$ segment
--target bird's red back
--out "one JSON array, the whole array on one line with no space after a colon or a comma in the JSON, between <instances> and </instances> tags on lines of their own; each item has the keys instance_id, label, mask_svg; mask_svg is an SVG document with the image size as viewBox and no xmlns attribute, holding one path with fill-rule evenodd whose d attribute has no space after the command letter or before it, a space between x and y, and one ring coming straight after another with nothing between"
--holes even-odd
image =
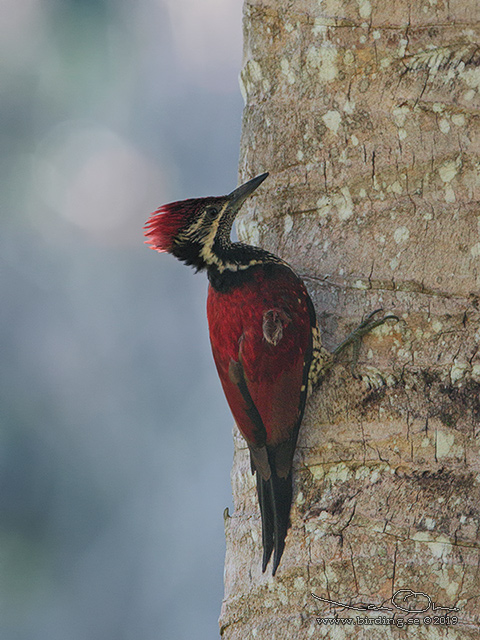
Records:
<instances>
[{"instance_id":1,"label":"bird's red back","mask_svg":"<svg viewBox=\"0 0 480 640\"><path fill-rule=\"evenodd\" d=\"M274 269L254 268L252 278L226 292L219 292L210 286L207 304L207 311L213 355L227 400L240 430L249 444L260 446L264 444L275 445L290 438L299 425L304 406L304 365L311 357L311 320L307 303L307 292L303 283L289 268L283 265L275 265ZM250 395L263 423L266 433L266 442L259 442L258 426L253 422L245 399L231 373L232 363L241 363ZM271 316L277 324L278 330L275 338L270 341L265 338L265 323L269 322Z\"/></svg>"}]
</instances>

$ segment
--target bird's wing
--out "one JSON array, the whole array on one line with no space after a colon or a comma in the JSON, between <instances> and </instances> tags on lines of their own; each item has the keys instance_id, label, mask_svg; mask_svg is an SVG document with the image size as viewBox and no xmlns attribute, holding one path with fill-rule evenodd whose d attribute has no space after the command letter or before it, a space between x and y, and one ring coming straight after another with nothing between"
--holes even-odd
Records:
<instances>
[{"instance_id":1,"label":"bird's wing","mask_svg":"<svg viewBox=\"0 0 480 640\"><path fill-rule=\"evenodd\" d=\"M222 294L210 288L207 309L213 355L226 397L236 422L250 449L252 472L257 471L257 488L262 520L263 572L274 550L273 569L274 575L284 549L292 498L292 461L307 394L308 374L312 357L312 328L315 324L315 313L303 283L289 270L279 282L272 279L266 282L260 279L228 294Z\"/></svg>"},{"instance_id":2,"label":"bird's wing","mask_svg":"<svg viewBox=\"0 0 480 640\"><path fill-rule=\"evenodd\" d=\"M292 439L296 440L296 435L304 410L308 372L312 354L312 317L311 302L302 282L292 273L291 281L286 284L275 280L260 283L256 290L253 283L234 295L217 294L211 288L207 306L213 355L226 397L239 429L251 447L275 446Z\"/></svg>"}]
</instances>

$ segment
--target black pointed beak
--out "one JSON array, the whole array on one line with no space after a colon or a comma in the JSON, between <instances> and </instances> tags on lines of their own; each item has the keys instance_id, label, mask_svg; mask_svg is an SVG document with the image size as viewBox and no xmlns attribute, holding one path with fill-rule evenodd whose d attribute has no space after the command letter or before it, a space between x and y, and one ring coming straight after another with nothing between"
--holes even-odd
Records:
<instances>
[{"instance_id":1,"label":"black pointed beak","mask_svg":"<svg viewBox=\"0 0 480 640\"><path fill-rule=\"evenodd\" d=\"M245 201L259 186L268 176L268 173L263 173L238 187L227 196L229 200L228 209L233 212L237 212Z\"/></svg>"}]
</instances>

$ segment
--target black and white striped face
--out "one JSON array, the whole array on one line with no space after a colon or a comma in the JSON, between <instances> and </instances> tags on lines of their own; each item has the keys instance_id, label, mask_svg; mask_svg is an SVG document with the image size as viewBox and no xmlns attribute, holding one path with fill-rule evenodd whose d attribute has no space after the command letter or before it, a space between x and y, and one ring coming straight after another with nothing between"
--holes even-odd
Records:
<instances>
[{"instance_id":1,"label":"black and white striped face","mask_svg":"<svg viewBox=\"0 0 480 640\"><path fill-rule=\"evenodd\" d=\"M227 196L192 199L170 203L159 208L145 225L147 239L146 243L159 252L170 252L179 259L200 269L215 265L218 269L237 268L234 263L229 263L225 252L231 244L230 237L232 227L235 217L248 196L261 184L268 174L263 174L239 187Z\"/></svg>"},{"instance_id":2,"label":"black and white striped face","mask_svg":"<svg viewBox=\"0 0 480 640\"><path fill-rule=\"evenodd\" d=\"M145 226L146 243L159 252L168 252L172 253L179 244L187 242L202 242L211 229L212 225L219 217L220 212L227 206L227 196L219 198L199 198L173 202L162 206L150 217Z\"/></svg>"},{"instance_id":3,"label":"black and white striped face","mask_svg":"<svg viewBox=\"0 0 480 640\"><path fill-rule=\"evenodd\" d=\"M191 222L180 231L175 239L177 245L185 245L191 243L199 246L199 250L202 258L208 263L217 238L224 238L229 239L234 217L233 216L229 225L228 215L229 201L227 196L222 198L208 198L203 201L199 201L199 205L195 215Z\"/></svg>"}]
</instances>

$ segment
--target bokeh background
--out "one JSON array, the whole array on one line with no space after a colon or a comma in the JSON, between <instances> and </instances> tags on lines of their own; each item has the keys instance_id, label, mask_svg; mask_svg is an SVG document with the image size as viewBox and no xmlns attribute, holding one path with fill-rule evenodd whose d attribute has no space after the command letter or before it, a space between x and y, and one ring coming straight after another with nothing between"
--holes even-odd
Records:
<instances>
[{"instance_id":1,"label":"bokeh background","mask_svg":"<svg viewBox=\"0 0 480 640\"><path fill-rule=\"evenodd\" d=\"M218 636L217 620L222 599L224 554L223 509L231 504L230 480L232 420L217 379L209 347L205 313L206 280L172 258L149 250L143 243L142 227L150 212L171 199L227 193L236 186L242 103L237 78L241 63L241 0L0 0L0 115L1 119L0 338L0 637L4 640L212 639Z\"/></svg>"}]
</instances>

